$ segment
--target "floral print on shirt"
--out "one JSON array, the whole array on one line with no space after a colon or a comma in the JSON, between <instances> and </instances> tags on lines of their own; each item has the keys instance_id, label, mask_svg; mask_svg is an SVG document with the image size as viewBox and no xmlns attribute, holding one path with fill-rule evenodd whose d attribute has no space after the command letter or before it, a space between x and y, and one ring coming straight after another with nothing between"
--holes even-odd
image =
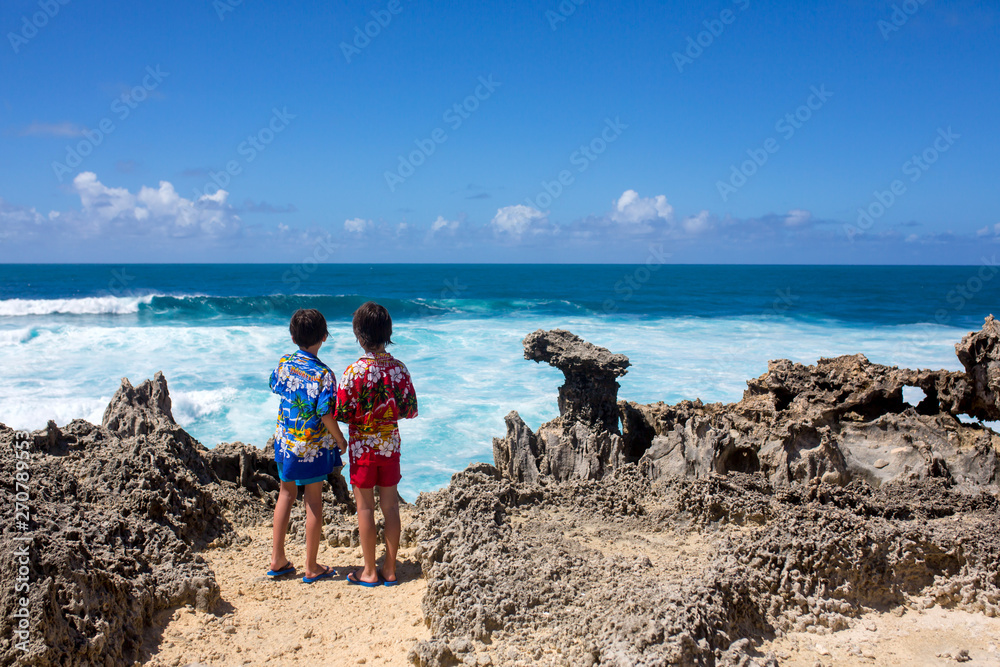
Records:
<instances>
[{"instance_id":1,"label":"floral print on shirt","mask_svg":"<svg viewBox=\"0 0 1000 667\"><path fill-rule=\"evenodd\" d=\"M404 364L385 352L367 353L344 371L338 391L336 419L349 424L349 443L350 457L353 462L368 452L386 456L398 455L401 443L397 424L398 420L416 417L418 413L417 399L410 375Z\"/></svg>"}]
</instances>

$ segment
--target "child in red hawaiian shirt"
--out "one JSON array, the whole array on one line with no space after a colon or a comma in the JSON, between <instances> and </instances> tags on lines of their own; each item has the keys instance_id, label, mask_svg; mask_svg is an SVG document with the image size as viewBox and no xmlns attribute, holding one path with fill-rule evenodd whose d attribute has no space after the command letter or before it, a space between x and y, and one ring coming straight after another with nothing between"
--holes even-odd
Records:
<instances>
[{"instance_id":1,"label":"child in red hawaiian shirt","mask_svg":"<svg viewBox=\"0 0 1000 667\"><path fill-rule=\"evenodd\" d=\"M385 307L373 302L367 302L358 308L353 317L353 330L366 354L346 369L338 389L337 420L349 424L349 444L350 478L358 508L359 534L365 562L364 569L350 573L347 577L348 583L367 587L396 585L396 558L400 536L397 484L401 478L399 463L400 441L397 420L417 417L417 400L409 372L403 364L385 351L385 344L391 344L392 321ZM386 554L381 572L376 569L375 555L376 539L374 487L379 487L380 505L385 521Z\"/></svg>"}]
</instances>

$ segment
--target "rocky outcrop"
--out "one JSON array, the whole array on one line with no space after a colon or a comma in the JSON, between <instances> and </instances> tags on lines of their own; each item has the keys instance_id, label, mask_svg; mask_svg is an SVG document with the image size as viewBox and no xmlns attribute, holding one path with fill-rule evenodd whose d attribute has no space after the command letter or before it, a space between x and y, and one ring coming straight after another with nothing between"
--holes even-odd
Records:
<instances>
[{"instance_id":1,"label":"rocky outcrop","mask_svg":"<svg viewBox=\"0 0 1000 667\"><path fill-rule=\"evenodd\" d=\"M860 354L820 360L814 365L772 360L765 374L750 381L739 403L620 404L621 436L605 411L628 361L565 332L535 332L525 339L525 357L563 367L568 382L560 391L560 416L533 433L514 411L506 417L507 436L493 440L496 468L480 463L455 476L447 489L420 497L410 542L417 544L428 585L423 607L434 634L409 654L416 665L480 664L502 644L504 664L713 665L778 665L777 658L754 652L757 640L791 631L828 632L847 627L865 610L944 605L1000 616L1000 543L993 528L999 520L1000 437L986 426L960 421L959 414L995 419L998 396L1000 327L991 319L956 347L966 372L903 369L874 364ZM915 407L904 401L904 387L919 387L926 395Z\"/></svg>"},{"instance_id":2,"label":"rocky outcrop","mask_svg":"<svg viewBox=\"0 0 1000 667\"><path fill-rule=\"evenodd\" d=\"M144 435L162 429L176 426L171 410L171 402L166 380L162 372L157 372L152 381L146 380L134 389L127 378L123 378L120 386L105 411L102 422L103 427L123 437Z\"/></svg>"},{"instance_id":3,"label":"rocky outcrop","mask_svg":"<svg viewBox=\"0 0 1000 667\"><path fill-rule=\"evenodd\" d=\"M783 360L769 362L768 373L750 381L741 401L734 404L709 404L687 401L675 405L622 403L625 446L636 451L646 448L639 465L652 480L665 476L705 477L732 472L760 472L776 482L819 480L843 485L857 479L875 485L895 480L945 479L950 482L989 485L1000 483L1000 436L977 423L963 423L953 412L968 406L971 384L962 374L945 371L915 371L870 363L862 354L820 360L812 367ZM926 396L916 407L903 402L903 387L916 386L924 389Z\"/></svg>"},{"instance_id":4,"label":"rocky outcrop","mask_svg":"<svg viewBox=\"0 0 1000 667\"><path fill-rule=\"evenodd\" d=\"M612 353L605 348L594 345L567 331L557 329L549 331L538 330L525 337L523 344L525 359L548 363L562 371L565 377L565 384L559 388L558 401L560 416L569 422L579 422L595 429L618 433L617 392L619 388L616 378L626 375L630 362L625 355Z\"/></svg>"},{"instance_id":5,"label":"rocky outcrop","mask_svg":"<svg viewBox=\"0 0 1000 667\"><path fill-rule=\"evenodd\" d=\"M625 463L636 462L649 478L676 477L700 478L733 472L761 473L776 483L817 480L841 485L858 479L877 486L890 481L941 478L953 484L1000 485L1000 436L987 427L959 419L960 414L991 420L1000 414L1000 325L990 315L981 331L967 335L955 348L966 372L903 369L875 364L860 354L820 360L813 366L782 360L770 361L766 374L748 381L742 400L732 404L703 404L700 400L642 405L624 400L617 405L623 432L606 412L617 395L617 378L627 370L628 359L592 345L565 331L536 331L524 339L525 358L550 362L565 372L567 382L560 390L560 416L532 432L515 411L506 416L507 436L494 439L494 461L500 471L510 480L532 482L548 476L556 480L597 479ZM902 400L904 387L920 388L925 396L915 407Z\"/></svg>"},{"instance_id":6,"label":"rocky outcrop","mask_svg":"<svg viewBox=\"0 0 1000 667\"><path fill-rule=\"evenodd\" d=\"M968 334L956 346L956 354L963 365L971 387L971 396L968 404L963 411L978 419L989 420L1000 420L1000 324L989 314L981 331Z\"/></svg>"},{"instance_id":7,"label":"rocky outcrop","mask_svg":"<svg viewBox=\"0 0 1000 667\"><path fill-rule=\"evenodd\" d=\"M32 616L31 640L26 653L14 647L11 616L0 617L0 661L4 664L63 665L130 664L138 656L143 632L158 610L186 604L209 611L221 595L213 573L198 551L210 542L224 543L234 536L210 490L218 481L204 457L206 450L173 422L165 378L161 374L133 389L126 379L106 412L104 427L77 420L60 429L50 422L47 429L31 434L27 507L31 518L25 532L15 532L12 522L5 522L0 544L5 553L12 553L24 543L17 538L29 535L27 565L17 564L8 557L0 566L3 584L0 600L4 609L15 609L14 597L27 596ZM16 495L14 456L0 457L0 502L13 509ZM16 437L13 430L0 425L0 445L9 452ZM13 582L18 575L29 583L26 591L15 593Z\"/></svg>"},{"instance_id":8,"label":"rocky outcrop","mask_svg":"<svg viewBox=\"0 0 1000 667\"><path fill-rule=\"evenodd\" d=\"M758 640L791 631L826 633L848 627L866 611L908 607L919 610L936 604L1000 616L1000 540L993 528L1000 519L1000 502L986 491L957 492L938 480L911 484L893 482L878 488L867 485L775 485L760 476L738 473L701 479L666 478L653 482L629 463L602 479L540 484L512 482L491 466L476 463L454 477L448 488L419 497L413 529L428 587L422 606L434 635L414 648L409 657L416 665L483 664L480 655L493 653L493 664L710 665L778 665L777 659L754 652Z\"/></svg>"},{"instance_id":9,"label":"rocky outcrop","mask_svg":"<svg viewBox=\"0 0 1000 667\"><path fill-rule=\"evenodd\" d=\"M619 387L616 378L626 374L629 361L627 357L589 343L568 332L560 330L545 331L537 330L523 340L524 358L538 362L545 361L563 371L566 383L559 389L559 417L542 425L535 434L515 411L505 417L508 432L504 438L493 438L494 462L512 480L535 482L541 476L548 476L558 480L599 478L623 460L622 441L618 427L617 392Z\"/></svg>"}]
</instances>

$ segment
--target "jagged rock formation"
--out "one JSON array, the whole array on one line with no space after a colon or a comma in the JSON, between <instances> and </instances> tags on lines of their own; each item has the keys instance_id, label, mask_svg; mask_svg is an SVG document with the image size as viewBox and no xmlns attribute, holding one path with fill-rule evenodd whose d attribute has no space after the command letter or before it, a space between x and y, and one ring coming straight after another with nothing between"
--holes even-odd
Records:
<instances>
[{"instance_id":1,"label":"jagged rock formation","mask_svg":"<svg viewBox=\"0 0 1000 667\"><path fill-rule=\"evenodd\" d=\"M480 463L455 476L447 489L421 496L409 541L421 545L421 562L430 583L422 606L435 634L409 654L415 665L472 664L498 640L509 647L504 665L537 662L622 665L778 665L777 658L754 653L756 640L796 629L822 633L844 628L868 608L954 606L994 616L1000 615L1000 542L997 538L1000 436L984 425L959 421L958 414L994 420L1000 412L1000 327L992 318L955 346L965 372L900 369L872 363L862 355L849 355L805 365L785 360L770 361L767 373L750 381L741 401L729 405L684 401L675 405L619 403L623 435L619 436L605 414L611 383L626 367L603 349L586 368L587 344L566 332L536 332L525 339L525 356L563 367L570 390L560 390L560 416L533 433L514 411L507 418L507 436L494 439L495 468ZM668 553L661 551L667 535L680 532L712 542L703 547L710 559L697 568L671 566L689 539L675 539ZM926 395L915 407L903 401L903 387L920 387ZM583 390L587 372L601 375L592 403Z\"/></svg>"},{"instance_id":2,"label":"jagged rock formation","mask_svg":"<svg viewBox=\"0 0 1000 667\"><path fill-rule=\"evenodd\" d=\"M557 330L547 331L539 330L528 335L523 342L525 358L538 362L545 361L563 371L566 383L559 389L559 417L541 426L536 435L514 411L506 416L507 432L506 438L494 438L493 445L495 463L508 477L521 481L536 481L540 475L559 479L597 479L622 460L622 442L618 427L617 392L619 387L616 378L626 374L629 361L625 355L616 354L587 342L567 331Z\"/></svg>"},{"instance_id":3,"label":"jagged rock formation","mask_svg":"<svg viewBox=\"0 0 1000 667\"><path fill-rule=\"evenodd\" d=\"M507 416L507 436L493 439L495 465L511 480L534 482L545 475L557 479L597 479L625 463L636 462L652 480L667 476L700 477L731 472L760 472L778 483L816 479L843 485L857 479L876 485L893 480L916 480L941 477L953 483L1000 484L1000 437L990 429L958 419L963 413L986 420L1000 417L1000 325L990 315L980 331L965 336L955 348L966 372L900 369L871 363L861 354L821 360L811 367L785 360L770 361L766 374L748 381L742 400L733 404L703 404L700 400L642 405L626 401L619 402L622 436L606 411L618 392L615 378L626 372L627 358L596 347L565 331L533 332L524 341L526 358L547 361L564 370L568 382L560 390L560 416L533 433L514 411ZM920 387L926 396L916 407L903 402L903 387Z\"/></svg>"},{"instance_id":4,"label":"jagged rock formation","mask_svg":"<svg viewBox=\"0 0 1000 667\"><path fill-rule=\"evenodd\" d=\"M754 642L789 630L825 633L847 627L867 610L940 605L1000 616L1000 542L994 528L1000 517L1000 501L987 491L957 492L940 480L911 484L895 482L876 488L858 482L845 487L823 484L776 486L761 476L738 473L706 479L665 478L652 482L631 463L600 479L534 484L511 481L487 464L475 464L454 477L449 488L419 497L417 519L410 527L421 546L420 560L429 584L422 607L434 633L431 640L418 644L409 656L416 665L477 664L477 654L494 651L494 664L707 665L778 665L776 658L755 653ZM678 560L691 557L693 544L700 557L678 565ZM501 663L495 662L497 645L503 646Z\"/></svg>"},{"instance_id":5,"label":"jagged rock formation","mask_svg":"<svg viewBox=\"0 0 1000 667\"><path fill-rule=\"evenodd\" d=\"M1000 324L989 314L981 331L968 334L956 346L956 353L966 372L968 379L971 384L972 395L968 405L963 407L963 411L974 417L985 420L1000 420Z\"/></svg>"},{"instance_id":6,"label":"jagged rock formation","mask_svg":"<svg viewBox=\"0 0 1000 667\"><path fill-rule=\"evenodd\" d=\"M120 386L105 411L102 422L103 427L123 437L143 435L160 429L176 427L171 410L171 402L166 380L162 372L157 372L152 381L146 380L138 388L134 388L127 378L123 378Z\"/></svg>"},{"instance_id":7,"label":"jagged rock formation","mask_svg":"<svg viewBox=\"0 0 1000 667\"><path fill-rule=\"evenodd\" d=\"M612 353L605 348L594 345L567 331L557 329L549 331L538 330L526 336L523 342L525 359L548 363L562 371L565 378L565 384L559 388L558 403L561 417L570 422L578 422L614 433L618 432L617 392L619 388L616 378L626 375L630 362L625 355Z\"/></svg>"},{"instance_id":8,"label":"jagged rock formation","mask_svg":"<svg viewBox=\"0 0 1000 667\"><path fill-rule=\"evenodd\" d=\"M894 480L917 480L940 477L955 483L1000 484L1000 436L979 424L961 422L956 414L972 404L972 383L963 373L901 369L870 363L862 354L820 360L813 367L782 360L769 362L768 373L750 381L740 403L706 405L686 400L676 405L621 403L626 449L643 452L639 466L652 479L667 476L706 477L713 473L760 472L777 482L805 481L816 478L841 485L857 479L875 485ZM903 386L922 387L927 396L914 408L903 401Z\"/></svg>"},{"instance_id":9,"label":"jagged rock formation","mask_svg":"<svg viewBox=\"0 0 1000 667\"><path fill-rule=\"evenodd\" d=\"M170 416L166 381L160 375L134 389L125 379L108 409L102 428L77 419L62 429L50 422L46 430L32 433L30 469L30 556L28 566L29 598L32 615L32 640L27 653L14 649L10 616L0 619L0 662L40 665L128 664L137 656L144 630L158 610L187 603L210 610L220 595L212 570L196 551L210 542L231 539L232 532L206 487L215 478L202 457L204 448L179 428ZM14 458L0 457L0 499L10 507L14 506ZM15 564L9 558L2 565L2 605L13 610ZM10 554L17 544L11 522L5 522L0 544ZM6 450L12 446L16 433L0 425L0 442Z\"/></svg>"},{"instance_id":10,"label":"jagged rock formation","mask_svg":"<svg viewBox=\"0 0 1000 667\"><path fill-rule=\"evenodd\" d=\"M32 615L31 640L27 654L14 646L13 617L0 617L0 664L63 665L130 664L139 657L143 633L159 610L188 604L210 611L221 595L213 572L198 552L208 545L223 546L237 539L232 524L256 525L270 516L279 482L270 443L262 449L240 443L223 444L213 450L206 449L173 420L167 382L162 373L134 387L125 378L106 409L101 427L76 419L61 429L51 421L45 430L30 433L29 532L16 531L12 522L3 522L0 547L11 554L22 544L17 538L30 533L30 557L26 576L14 558L0 562L0 604L13 611L15 599L27 595ZM14 456L0 457L0 502L13 509L15 503L17 462ZM330 477L332 492L326 492L325 512L336 517L349 496L345 478L336 470ZM0 423L0 446L11 452L17 434ZM301 536L304 517L293 517L291 542ZM29 590L14 592L15 577L24 575L30 583Z\"/></svg>"}]
</instances>

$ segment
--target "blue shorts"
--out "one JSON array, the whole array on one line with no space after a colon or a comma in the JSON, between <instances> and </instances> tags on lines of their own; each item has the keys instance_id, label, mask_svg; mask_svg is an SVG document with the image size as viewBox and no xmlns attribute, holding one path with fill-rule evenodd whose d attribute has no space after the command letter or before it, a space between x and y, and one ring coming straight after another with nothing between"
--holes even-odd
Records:
<instances>
[{"instance_id":1,"label":"blue shorts","mask_svg":"<svg viewBox=\"0 0 1000 667\"><path fill-rule=\"evenodd\" d=\"M327 475L323 475L306 479L296 480L288 480L284 478L279 468L279 477L282 482L294 481L297 486L306 486L306 485L327 480Z\"/></svg>"}]
</instances>

